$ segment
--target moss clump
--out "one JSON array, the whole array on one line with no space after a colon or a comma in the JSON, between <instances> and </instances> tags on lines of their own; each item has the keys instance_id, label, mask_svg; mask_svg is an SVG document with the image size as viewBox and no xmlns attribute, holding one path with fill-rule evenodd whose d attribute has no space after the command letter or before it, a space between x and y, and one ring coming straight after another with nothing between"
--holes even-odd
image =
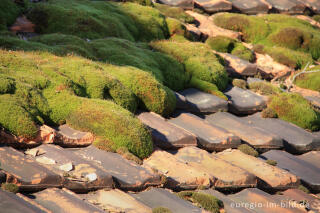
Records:
<instances>
[{"instance_id":1,"label":"moss clump","mask_svg":"<svg viewBox=\"0 0 320 213\"><path fill-rule=\"evenodd\" d=\"M194 77L193 76L189 83L189 87L191 88L195 88L207 93L217 96L223 99L228 100L228 99L224 94L223 92L219 91L219 90L216 85L205 81L200 80Z\"/></svg>"},{"instance_id":2,"label":"moss clump","mask_svg":"<svg viewBox=\"0 0 320 213\"><path fill-rule=\"evenodd\" d=\"M255 58L253 52L249 49L245 47L242 43L236 40L223 36L215 36L217 37L212 37L208 38L206 42L212 49L217 51L220 52L229 53L233 55L237 56L242 59L252 62L256 59Z\"/></svg>"},{"instance_id":3,"label":"moss clump","mask_svg":"<svg viewBox=\"0 0 320 213\"><path fill-rule=\"evenodd\" d=\"M185 23L192 23L196 20L194 18L186 13L185 13L183 9L179 7L172 7L164 4L160 4L156 3L155 6L159 11L167 17L173 18Z\"/></svg>"},{"instance_id":4,"label":"moss clump","mask_svg":"<svg viewBox=\"0 0 320 213\"><path fill-rule=\"evenodd\" d=\"M310 193L309 189L303 185L302 184L298 186L298 189L308 194Z\"/></svg>"},{"instance_id":5,"label":"moss clump","mask_svg":"<svg viewBox=\"0 0 320 213\"><path fill-rule=\"evenodd\" d=\"M245 80L241 79L233 79L232 81L232 85L243 89L247 89L247 82Z\"/></svg>"},{"instance_id":6,"label":"moss clump","mask_svg":"<svg viewBox=\"0 0 320 213\"><path fill-rule=\"evenodd\" d=\"M275 95L271 96L268 104L268 108L270 108L276 112L279 118L292 123L302 128L311 130L312 131L316 131L320 129L320 120L319 113L313 109L309 102L300 95L295 93L291 94L285 93Z\"/></svg>"},{"instance_id":7,"label":"moss clump","mask_svg":"<svg viewBox=\"0 0 320 213\"><path fill-rule=\"evenodd\" d=\"M190 73L192 76L204 81L215 84L221 90L225 89L228 82L228 77L223 65L223 60L212 52L208 46L204 44L195 42L183 42L185 43L170 41L158 41L154 42L151 42L151 46L155 49L170 55L177 59L179 61L184 64L186 72Z\"/></svg>"},{"instance_id":8,"label":"moss clump","mask_svg":"<svg viewBox=\"0 0 320 213\"><path fill-rule=\"evenodd\" d=\"M296 78L294 83L298 86L302 88L308 89L320 92L320 72L316 72L312 73L305 73L300 75ZM315 66L314 68L310 69L310 71L319 70L320 68L320 66Z\"/></svg>"},{"instance_id":9,"label":"moss clump","mask_svg":"<svg viewBox=\"0 0 320 213\"><path fill-rule=\"evenodd\" d=\"M273 160L267 160L266 163L270 165L275 166L277 165L277 161Z\"/></svg>"},{"instance_id":10,"label":"moss clump","mask_svg":"<svg viewBox=\"0 0 320 213\"><path fill-rule=\"evenodd\" d=\"M315 21L320 22L320 15L315 15L312 17Z\"/></svg>"},{"instance_id":11,"label":"moss clump","mask_svg":"<svg viewBox=\"0 0 320 213\"><path fill-rule=\"evenodd\" d=\"M15 83L14 79L12 79L8 77L2 76L0 74L0 94L13 93L14 93L15 89Z\"/></svg>"},{"instance_id":12,"label":"moss clump","mask_svg":"<svg viewBox=\"0 0 320 213\"><path fill-rule=\"evenodd\" d=\"M216 17L214 21L218 25L225 28L242 32L245 41L265 46L264 51L269 54L279 62L290 66L297 69L301 68L301 59L299 63L298 53L305 53L304 59L308 57L315 60L319 60L320 54L319 48L320 46L320 32L307 22L287 15L274 15L276 14L261 16L250 16L234 14L223 14ZM293 50L297 52L292 53Z\"/></svg>"},{"instance_id":13,"label":"moss clump","mask_svg":"<svg viewBox=\"0 0 320 213\"><path fill-rule=\"evenodd\" d=\"M261 114L262 117L265 118L278 118L278 116L276 112L272 109L271 108L267 108L263 110Z\"/></svg>"},{"instance_id":14,"label":"moss clump","mask_svg":"<svg viewBox=\"0 0 320 213\"><path fill-rule=\"evenodd\" d=\"M270 82L264 81L261 81L257 82L253 82L249 84L249 89L253 91L262 95L271 95L278 94L282 92L281 89L276 86L272 85Z\"/></svg>"},{"instance_id":15,"label":"moss clump","mask_svg":"<svg viewBox=\"0 0 320 213\"><path fill-rule=\"evenodd\" d=\"M187 191L182 191L177 194L180 198L191 201L191 202L195 203L204 209L210 212L215 213L219 213L221 208L223 208L223 202L211 195L199 192Z\"/></svg>"},{"instance_id":16,"label":"moss clump","mask_svg":"<svg viewBox=\"0 0 320 213\"><path fill-rule=\"evenodd\" d=\"M246 144L243 144L239 146L238 147L237 149L246 154L249 155L256 157L260 156L259 155L259 154L255 149L250 146Z\"/></svg>"},{"instance_id":17,"label":"moss clump","mask_svg":"<svg viewBox=\"0 0 320 213\"><path fill-rule=\"evenodd\" d=\"M19 187L15 184L11 183L2 183L1 186L2 189L9 192L16 193L19 191Z\"/></svg>"},{"instance_id":18,"label":"moss clump","mask_svg":"<svg viewBox=\"0 0 320 213\"><path fill-rule=\"evenodd\" d=\"M152 213L171 213L173 212L169 209L164 207L157 207L152 209Z\"/></svg>"},{"instance_id":19,"label":"moss clump","mask_svg":"<svg viewBox=\"0 0 320 213\"><path fill-rule=\"evenodd\" d=\"M142 165L143 162L141 162L143 161L131 153L129 151L127 147L121 147L117 149L116 152L124 157L125 159L133 161L138 164Z\"/></svg>"}]
</instances>

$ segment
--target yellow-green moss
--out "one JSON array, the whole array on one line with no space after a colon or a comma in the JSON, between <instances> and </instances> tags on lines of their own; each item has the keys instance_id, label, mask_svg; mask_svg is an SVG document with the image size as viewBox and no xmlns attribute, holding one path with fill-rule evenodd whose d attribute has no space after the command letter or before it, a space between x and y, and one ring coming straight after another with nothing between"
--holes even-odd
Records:
<instances>
[{"instance_id":1,"label":"yellow-green moss","mask_svg":"<svg viewBox=\"0 0 320 213\"><path fill-rule=\"evenodd\" d=\"M239 146L238 147L237 149L246 154L249 155L256 157L260 156L259 155L259 154L255 149L250 146L246 144L243 144Z\"/></svg>"},{"instance_id":2,"label":"yellow-green moss","mask_svg":"<svg viewBox=\"0 0 320 213\"><path fill-rule=\"evenodd\" d=\"M281 89L274 85L273 86L270 82L264 81L260 81L256 82L253 82L249 84L249 89L253 91L262 95L269 95L278 94L282 92Z\"/></svg>"},{"instance_id":3,"label":"yellow-green moss","mask_svg":"<svg viewBox=\"0 0 320 213\"><path fill-rule=\"evenodd\" d=\"M245 80L241 79L233 79L232 81L232 85L243 89L247 89L247 82Z\"/></svg>"},{"instance_id":4,"label":"yellow-green moss","mask_svg":"<svg viewBox=\"0 0 320 213\"><path fill-rule=\"evenodd\" d=\"M19 187L15 184L11 183L2 183L1 186L2 189L9 192L16 193L19 191Z\"/></svg>"}]
</instances>

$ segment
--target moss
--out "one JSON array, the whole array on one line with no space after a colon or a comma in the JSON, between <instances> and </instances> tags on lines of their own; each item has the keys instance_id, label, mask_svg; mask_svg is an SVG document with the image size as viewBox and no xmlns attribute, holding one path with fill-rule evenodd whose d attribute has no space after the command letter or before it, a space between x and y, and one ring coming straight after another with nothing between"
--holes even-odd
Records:
<instances>
[{"instance_id":1,"label":"moss","mask_svg":"<svg viewBox=\"0 0 320 213\"><path fill-rule=\"evenodd\" d=\"M260 156L259 155L259 154L255 149L250 146L246 144L243 144L239 146L238 147L237 149L246 154L249 155L256 157Z\"/></svg>"},{"instance_id":2,"label":"moss","mask_svg":"<svg viewBox=\"0 0 320 213\"><path fill-rule=\"evenodd\" d=\"M117 149L116 152L126 159L129 160L133 161L138 164L142 165L143 162L141 162L143 161L131 153L129 151L127 148L128 147L121 147Z\"/></svg>"},{"instance_id":3,"label":"moss","mask_svg":"<svg viewBox=\"0 0 320 213\"><path fill-rule=\"evenodd\" d=\"M167 17L173 18L185 23L192 23L196 20L194 18L186 13L185 13L183 9L179 7L173 7L163 4L161 4L155 3L155 8L156 8L163 14Z\"/></svg>"},{"instance_id":4,"label":"moss","mask_svg":"<svg viewBox=\"0 0 320 213\"><path fill-rule=\"evenodd\" d=\"M294 83L298 86L302 88L308 89L320 92L320 72L317 72L313 73L307 73L299 75L296 79ZM314 68L310 69L310 71L319 70L320 68L320 66L315 66Z\"/></svg>"},{"instance_id":5,"label":"moss","mask_svg":"<svg viewBox=\"0 0 320 213\"><path fill-rule=\"evenodd\" d=\"M170 18L166 18L168 29L170 36L175 35L185 35L187 33L186 28L184 25L182 25L180 21L176 19Z\"/></svg>"},{"instance_id":6,"label":"moss","mask_svg":"<svg viewBox=\"0 0 320 213\"><path fill-rule=\"evenodd\" d=\"M293 94L282 93L280 94L271 96L267 107L273 109L277 114L279 118L292 123L302 128L311 130L316 131L320 129L320 121L319 112L315 111L308 101L304 99L301 95L293 93Z\"/></svg>"},{"instance_id":7,"label":"moss","mask_svg":"<svg viewBox=\"0 0 320 213\"><path fill-rule=\"evenodd\" d=\"M152 209L152 213L171 213L173 212L169 209L164 207L157 207Z\"/></svg>"},{"instance_id":8,"label":"moss","mask_svg":"<svg viewBox=\"0 0 320 213\"><path fill-rule=\"evenodd\" d=\"M315 21L320 22L320 15L315 15L312 17Z\"/></svg>"},{"instance_id":9,"label":"moss","mask_svg":"<svg viewBox=\"0 0 320 213\"><path fill-rule=\"evenodd\" d=\"M4 76L1 76L0 74L0 94L13 93L14 93L15 89L15 83L14 79Z\"/></svg>"},{"instance_id":10,"label":"moss","mask_svg":"<svg viewBox=\"0 0 320 213\"><path fill-rule=\"evenodd\" d=\"M185 65L185 70L193 76L201 80L211 83L215 84L221 90L225 89L228 82L227 74L222 63L223 60L219 57L211 52L210 48L206 45L201 43L193 42L184 42L184 43L169 41L158 41L156 42L151 42L151 46L155 49L170 55L178 60Z\"/></svg>"},{"instance_id":11,"label":"moss","mask_svg":"<svg viewBox=\"0 0 320 213\"><path fill-rule=\"evenodd\" d=\"M2 183L1 186L2 189L9 192L16 193L19 191L19 187L15 184L11 183Z\"/></svg>"},{"instance_id":12,"label":"moss","mask_svg":"<svg viewBox=\"0 0 320 213\"><path fill-rule=\"evenodd\" d=\"M261 114L262 117L265 118L278 118L278 116L276 112L272 109L271 108L267 108L263 110Z\"/></svg>"},{"instance_id":13,"label":"moss","mask_svg":"<svg viewBox=\"0 0 320 213\"><path fill-rule=\"evenodd\" d=\"M219 91L217 86L214 84L204 81L198 79L194 77L192 77L191 81L190 79L189 87L191 88L195 88L207 93L217 96L223 99L228 100L228 99L224 94L223 92Z\"/></svg>"},{"instance_id":14,"label":"moss","mask_svg":"<svg viewBox=\"0 0 320 213\"><path fill-rule=\"evenodd\" d=\"M0 31L2 30L6 30L8 26L12 25L15 21L21 11L21 8L11 0L0 0L0 6L1 4L0 13Z\"/></svg>"},{"instance_id":15,"label":"moss","mask_svg":"<svg viewBox=\"0 0 320 213\"><path fill-rule=\"evenodd\" d=\"M277 161L273 160L270 160L270 159L265 162L270 165L275 166L277 165Z\"/></svg>"},{"instance_id":16,"label":"moss","mask_svg":"<svg viewBox=\"0 0 320 213\"><path fill-rule=\"evenodd\" d=\"M305 186L301 184L301 185L298 186L298 189L308 194L310 193L309 189L305 187Z\"/></svg>"},{"instance_id":17,"label":"moss","mask_svg":"<svg viewBox=\"0 0 320 213\"><path fill-rule=\"evenodd\" d=\"M253 91L262 95L271 95L278 94L282 92L277 86L273 85L269 82L265 81L260 81L258 82L253 82L249 84L249 89Z\"/></svg>"},{"instance_id":18,"label":"moss","mask_svg":"<svg viewBox=\"0 0 320 213\"><path fill-rule=\"evenodd\" d=\"M233 79L232 81L232 85L243 89L247 89L247 82L245 80L241 79Z\"/></svg>"},{"instance_id":19,"label":"moss","mask_svg":"<svg viewBox=\"0 0 320 213\"><path fill-rule=\"evenodd\" d=\"M221 208L223 208L223 202L211 195L199 192L187 191L183 191L176 194L181 198L186 200L190 200L190 201L195 203L204 209L210 212L215 213L219 213Z\"/></svg>"}]
</instances>

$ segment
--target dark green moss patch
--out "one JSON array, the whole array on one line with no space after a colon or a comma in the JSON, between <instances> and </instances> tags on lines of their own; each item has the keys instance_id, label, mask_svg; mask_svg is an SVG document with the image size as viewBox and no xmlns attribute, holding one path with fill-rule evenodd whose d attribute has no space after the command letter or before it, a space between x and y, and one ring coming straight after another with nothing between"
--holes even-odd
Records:
<instances>
[{"instance_id":1,"label":"dark green moss patch","mask_svg":"<svg viewBox=\"0 0 320 213\"><path fill-rule=\"evenodd\" d=\"M259 154L255 149L250 146L246 144L243 144L239 146L238 147L237 149L246 154L249 155L256 157L260 156L259 155Z\"/></svg>"},{"instance_id":2,"label":"dark green moss patch","mask_svg":"<svg viewBox=\"0 0 320 213\"><path fill-rule=\"evenodd\" d=\"M2 189L9 192L16 193L19 191L19 187L15 184L11 183L2 183L1 186Z\"/></svg>"},{"instance_id":3,"label":"dark green moss patch","mask_svg":"<svg viewBox=\"0 0 320 213\"><path fill-rule=\"evenodd\" d=\"M169 209L164 207L156 207L158 208L153 208L152 211L152 213L171 213L173 212Z\"/></svg>"},{"instance_id":4,"label":"dark green moss patch","mask_svg":"<svg viewBox=\"0 0 320 213\"><path fill-rule=\"evenodd\" d=\"M270 159L265 162L270 165L275 166L277 165L277 161L273 160L270 160Z\"/></svg>"},{"instance_id":5,"label":"dark green moss patch","mask_svg":"<svg viewBox=\"0 0 320 213\"><path fill-rule=\"evenodd\" d=\"M182 8L178 7L171 7L167 5L163 4L160 4L156 3L155 6L159 11L167 17L173 18L185 23L192 23L195 21L193 17L184 12L184 11Z\"/></svg>"}]
</instances>

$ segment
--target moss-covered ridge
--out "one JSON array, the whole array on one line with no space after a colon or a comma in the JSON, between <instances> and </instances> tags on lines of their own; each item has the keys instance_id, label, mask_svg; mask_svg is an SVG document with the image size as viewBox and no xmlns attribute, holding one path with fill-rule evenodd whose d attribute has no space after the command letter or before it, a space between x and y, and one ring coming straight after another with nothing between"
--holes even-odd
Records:
<instances>
[{"instance_id":1,"label":"moss-covered ridge","mask_svg":"<svg viewBox=\"0 0 320 213\"><path fill-rule=\"evenodd\" d=\"M115 150L120 147L127 147L129 151L142 158L148 156L152 150L152 143L150 134L135 116L121 106L131 110L135 110L137 102L134 93L118 80L110 74L110 69L115 73L121 73L125 70L135 69L128 67L119 67L107 64L98 64L89 60L73 56L63 57L58 57L48 53L17 52L0 50L0 76L4 79L10 79L13 83L8 85L15 88L3 90L5 94L0 95L1 104L0 121L0 125L14 134L28 138L32 138L36 136L37 130L37 125L44 123L51 125L57 125L65 122L77 129L94 133L99 141L99 147Z\"/></svg>"}]
</instances>

